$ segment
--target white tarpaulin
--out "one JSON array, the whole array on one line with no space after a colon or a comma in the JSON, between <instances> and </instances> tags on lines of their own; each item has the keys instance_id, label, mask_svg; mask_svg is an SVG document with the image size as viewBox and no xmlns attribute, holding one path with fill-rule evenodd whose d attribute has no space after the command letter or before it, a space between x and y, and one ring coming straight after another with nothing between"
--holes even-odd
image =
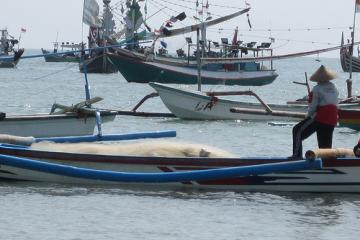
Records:
<instances>
[{"instance_id":1,"label":"white tarpaulin","mask_svg":"<svg viewBox=\"0 0 360 240\"><path fill-rule=\"evenodd\" d=\"M83 23L93 27L101 27L101 22L99 18L99 6L96 0L84 0L83 13Z\"/></svg>"}]
</instances>

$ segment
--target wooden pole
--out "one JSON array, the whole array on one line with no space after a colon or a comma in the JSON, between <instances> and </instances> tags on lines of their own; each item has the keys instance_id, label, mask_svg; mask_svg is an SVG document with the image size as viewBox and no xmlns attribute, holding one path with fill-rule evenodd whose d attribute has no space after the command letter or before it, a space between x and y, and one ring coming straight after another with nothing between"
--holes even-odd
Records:
<instances>
[{"instance_id":1,"label":"wooden pole","mask_svg":"<svg viewBox=\"0 0 360 240\"><path fill-rule=\"evenodd\" d=\"M309 95L311 91L310 88L308 80L307 72L305 72L305 81L308 93Z\"/></svg>"},{"instance_id":2,"label":"wooden pole","mask_svg":"<svg viewBox=\"0 0 360 240\"><path fill-rule=\"evenodd\" d=\"M274 111L268 112L267 110L257 109L239 108L231 108L229 112L246 114L263 115L269 115L273 116L286 117L300 119L304 119L306 115L307 114L299 112L281 111Z\"/></svg>"},{"instance_id":3,"label":"wooden pole","mask_svg":"<svg viewBox=\"0 0 360 240\"><path fill-rule=\"evenodd\" d=\"M352 39L351 42L350 60L349 67L349 79L346 80L347 86L348 98L351 98L352 96L352 60L353 56L354 40L355 35L356 15L356 3L355 1L354 13L353 26L351 35Z\"/></svg>"},{"instance_id":4,"label":"wooden pole","mask_svg":"<svg viewBox=\"0 0 360 240\"><path fill-rule=\"evenodd\" d=\"M200 52L200 48L199 44L200 40L200 31L198 27L197 30L197 44L196 42L197 50L197 62L198 78L197 76L198 80L198 91L201 91L201 65Z\"/></svg>"}]
</instances>

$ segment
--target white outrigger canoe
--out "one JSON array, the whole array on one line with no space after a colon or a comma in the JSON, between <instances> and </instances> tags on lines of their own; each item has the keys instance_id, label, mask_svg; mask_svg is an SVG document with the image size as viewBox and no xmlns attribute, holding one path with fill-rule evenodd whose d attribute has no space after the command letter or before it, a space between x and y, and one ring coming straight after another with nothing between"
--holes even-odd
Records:
<instances>
[{"instance_id":1,"label":"white outrigger canoe","mask_svg":"<svg viewBox=\"0 0 360 240\"><path fill-rule=\"evenodd\" d=\"M5 134L21 136L48 137L83 135L90 135L94 133L96 125L96 119L95 115L83 115L75 113L53 114L55 115L43 113L45 114L19 115L10 115L0 118L0 134ZM102 111L102 123L110 122L115 119L117 112L115 111Z\"/></svg>"},{"instance_id":2,"label":"white outrigger canoe","mask_svg":"<svg viewBox=\"0 0 360 240\"><path fill-rule=\"evenodd\" d=\"M274 120L291 121L302 119L304 118L308 107L306 104L267 104L263 101L254 93L250 91L236 92L209 92L209 93L171 87L167 85L156 83L149 83L158 93L165 106L176 116L183 119L204 120L263 120L270 121ZM260 103L254 103L237 101L224 99L217 96L224 96L225 95L248 95L256 97ZM357 103L351 103L347 104L341 104L341 109L359 109L360 105Z\"/></svg>"},{"instance_id":3,"label":"white outrigger canoe","mask_svg":"<svg viewBox=\"0 0 360 240\"><path fill-rule=\"evenodd\" d=\"M88 107L89 105L103 99L99 97L95 97L86 101L81 102L72 106L66 106L58 104L54 104L50 114L42 113L23 115L9 115L0 112L0 134L6 134L18 136L49 137L71 136L90 135L94 133L97 124L96 115L97 111L100 115L102 120L97 120L105 123L113 121L117 115L117 111L103 109L99 109ZM59 111L55 111L55 109L62 109Z\"/></svg>"}]
</instances>

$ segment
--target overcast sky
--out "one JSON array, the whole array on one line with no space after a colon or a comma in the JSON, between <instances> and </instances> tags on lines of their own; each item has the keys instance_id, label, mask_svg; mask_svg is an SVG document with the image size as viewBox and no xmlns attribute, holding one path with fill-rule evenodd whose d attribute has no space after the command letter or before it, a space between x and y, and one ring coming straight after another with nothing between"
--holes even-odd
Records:
<instances>
[{"instance_id":1,"label":"overcast sky","mask_svg":"<svg viewBox=\"0 0 360 240\"><path fill-rule=\"evenodd\" d=\"M276 38L273 46L276 54L291 53L335 46L340 43L341 34L343 30L346 37L350 36L349 28L353 23L354 6L355 0L246 0L251 5L250 20L253 28L250 32L247 19L244 15L208 30L208 38L218 42L221 36L231 38L236 25L241 30L239 38L247 42L253 41L260 42L269 41L269 37ZM2 0L0 19L0 28L7 28L10 34L18 38L21 28L26 28L27 32L21 36L21 47L34 49L47 48L52 48L52 44L58 35L58 41L80 42L82 38L82 27L86 35L88 27L82 24L82 10L83 0L14 0L8 1ZM194 23L195 10L190 10L195 7L195 0L147 0L148 16L156 12L162 5L167 7L147 21L152 28L157 28L172 15L185 11L188 17L184 22L178 23L173 28L181 27L185 24ZM245 7L245 0L209 0L210 7L209 11L213 14L213 18L234 12L239 8ZM184 36L174 39L166 39L169 49L173 50L184 46ZM357 24L360 30L360 12L357 17ZM338 56L338 51L324 56ZM112 0L111 6L122 1ZM102 1L98 0L100 6L102 9ZM223 5L229 7L220 7L215 5ZM218 31L221 27L224 31ZM142 8L145 3L141 3Z\"/></svg>"}]
</instances>

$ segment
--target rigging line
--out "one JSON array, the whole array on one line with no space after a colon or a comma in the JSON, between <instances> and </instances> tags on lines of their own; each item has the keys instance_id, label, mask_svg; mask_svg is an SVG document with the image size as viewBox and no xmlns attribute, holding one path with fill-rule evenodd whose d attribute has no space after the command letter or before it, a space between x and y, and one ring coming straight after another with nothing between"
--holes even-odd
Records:
<instances>
[{"instance_id":1,"label":"rigging line","mask_svg":"<svg viewBox=\"0 0 360 240\"><path fill-rule=\"evenodd\" d=\"M197 11L197 8L193 8L186 6L185 6L178 4L170 2L166 0L162 0L162 2L164 2L180 7L184 7L182 8L188 9L194 11L198 12ZM221 17L220 15L212 13L213 16Z\"/></svg>"},{"instance_id":2,"label":"rigging line","mask_svg":"<svg viewBox=\"0 0 360 240\"><path fill-rule=\"evenodd\" d=\"M33 80L37 80L45 78L49 76L51 76L64 71L72 68L77 67L77 65L67 63L69 64L69 66L60 70L56 71L53 72L39 77L33 78L31 79Z\"/></svg>"},{"instance_id":3,"label":"rigging line","mask_svg":"<svg viewBox=\"0 0 360 240\"><path fill-rule=\"evenodd\" d=\"M289 44L290 42L291 41L286 41L281 45L279 45L272 48L273 49L278 49L283 47Z\"/></svg>"},{"instance_id":4,"label":"rigging line","mask_svg":"<svg viewBox=\"0 0 360 240\"><path fill-rule=\"evenodd\" d=\"M115 14L115 11L113 15L116 20L120 22L123 22L124 16L116 13Z\"/></svg>"},{"instance_id":5,"label":"rigging line","mask_svg":"<svg viewBox=\"0 0 360 240\"><path fill-rule=\"evenodd\" d=\"M156 12L161 12L170 17L173 16L171 15L165 11L163 10L165 9L169 9L169 8L156 2L153 0L148 2L155 7L158 11ZM162 7L157 6L159 5ZM154 2L156 3L153 3Z\"/></svg>"},{"instance_id":6,"label":"rigging line","mask_svg":"<svg viewBox=\"0 0 360 240\"><path fill-rule=\"evenodd\" d=\"M154 6L156 7L162 12L166 15L170 17L171 17L173 16L165 11L163 10L166 8L177 13L179 12L177 11L176 11L162 4L157 2L158 1L153 0L148 2L150 3ZM186 26L181 20L180 23L181 24L184 26ZM156 6L159 5L162 7L164 8L159 8L159 6ZM156 5L154 4L158 4Z\"/></svg>"},{"instance_id":7,"label":"rigging line","mask_svg":"<svg viewBox=\"0 0 360 240\"><path fill-rule=\"evenodd\" d=\"M119 1L115 2L117 3L112 4L111 8L112 7L114 6L117 7L122 4L123 4L123 0Z\"/></svg>"},{"instance_id":8,"label":"rigging line","mask_svg":"<svg viewBox=\"0 0 360 240\"><path fill-rule=\"evenodd\" d=\"M221 5L217 4L209 3L210 8L212 6L214 6L223 8L236 9L240 10L242 9L246 9L244 8L243 8L232 6ZM196 4L196 0L194 3L194 1L184 0L176 0L179 1L190 3Z\"/></svg>"},{"instance_id":9,"label":"rigging line","mask_svg":"<svg viewBox=\"0 0 360 240\"><path fill-rule=\"evenodd\" d=\"M286 32L293 31L320 31L325 30L323 31L332 30L345 30L349 28L349 27L329 27L325 28L296 28L278 29L251 29L251 31L257 32L255 31L262 32L273 32L277 31L281 32L282 31ZM219 29L227 31L232 31L235 29L220 28ZM239 31L250 31L247 29L239 29ZM217 28L213 28L211 29L215 29Z\"/></svg>"},{"instance_id":10,"label":"rigging line","mask_svg":"<svg viewBox=\"0 0 360 240\"><path fill-rule=\"evenodd\" d=\"M148 17L147 18L146 20L148 20L164 9L165 8L162 8L158 10L152 14Z\"/></svg>"},{"instance_id":11,"label":"rigging line","mask_svg":"<svg viewBox=\"0 0 360 240\"><path fill-rule=\"evenodd\" d=\"M169 9L170 11L174 11L173 12L178 14L180 12L178 11L173 9L168 7L168 6L163 5L163 4L158 2L154 0L152 0L153 3L152 4L154 5L155 2L155 5L156 4L161 6L163 10L164 9ZM170 17L171 17L173 16L165 11L161 11ZM159 6L156 7L160 8ZM151 2L150 0L149 2L151 3Z\"/></svg>"}]
</instances>

